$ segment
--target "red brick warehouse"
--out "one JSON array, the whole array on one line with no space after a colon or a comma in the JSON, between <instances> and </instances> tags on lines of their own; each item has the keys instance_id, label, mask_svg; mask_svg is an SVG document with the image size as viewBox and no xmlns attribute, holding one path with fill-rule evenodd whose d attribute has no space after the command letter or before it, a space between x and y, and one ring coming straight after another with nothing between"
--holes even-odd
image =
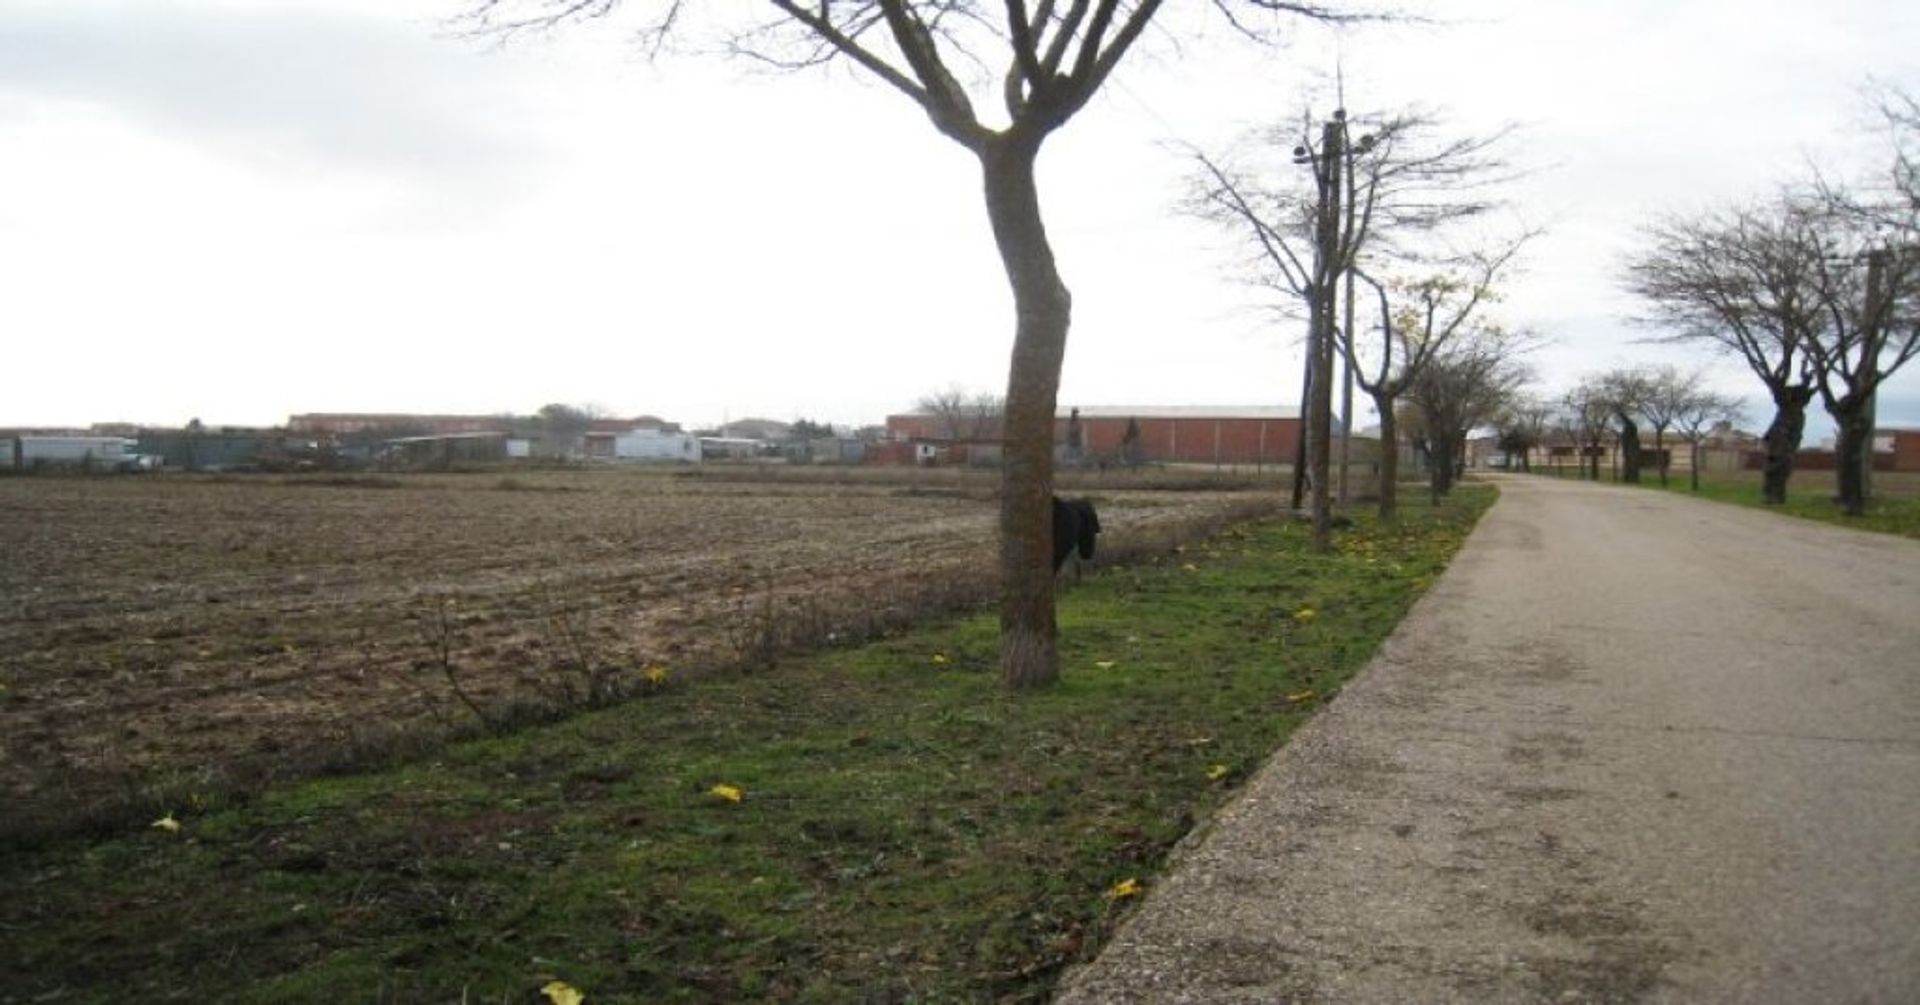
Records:
<instances>
[{"instance_id":1,"label":"red brick warehouse","mask_svg":"<svg viewBox=\"0 0 1920 1005\"><path fill-rule=\"evenodd\" d=\"M1301 426L1296 408L1281 406L1086 406L1078 409L1082 436L1082 456L1089 461L1116 458L1130 421L1140 427L1139 459L1148 463L1287 464L1294 459ZM930 414L912 413L888 416L887 427L890 439L940 444L955 443L941 417ZM1056 416L1055 443L1065 448L1071 408L1061 408Z\"/></svg>"}]
</instances>

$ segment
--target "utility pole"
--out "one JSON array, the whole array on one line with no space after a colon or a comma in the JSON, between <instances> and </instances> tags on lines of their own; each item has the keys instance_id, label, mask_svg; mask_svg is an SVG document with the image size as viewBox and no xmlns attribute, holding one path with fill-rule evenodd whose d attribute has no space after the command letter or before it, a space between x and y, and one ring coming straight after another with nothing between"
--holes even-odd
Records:
<instances>
[{"instance_id":1,"label":"utility pole","mask_svg":"<svg viewBox=\"0 0 1920 1005\"><path fill-rule=\"evenodd\" d=\"M1345 110L1337 108L1331 121L1323 124L1320 155L1314 165L1320 205L1317 223L1313 321L1315 325L1310 347L1315 374L1308 428L1310 448L1311 503L1316 551L1330 548L1331 521L1329 480L1333 352L1338 312L1338 281L1344 269L1342 241L1342 208L1345 128Z\"/></svg>"},{"instance_id":2,"label":"utility pole","mask_svg":"<svg viewBox=\"0 0 1920 1005\"><path fill-rule=\"evenodd\" d=\"M1351 324L1353 288L1350 272L1359 234L1355 221L1346 218L1350 208L1344 203L1354 153L1370 150L1376 140L1371 136L1362 137L1357 145L1350 142L1346 110L1340 107L1322 126L1318 149L1304 143L1293 150L1294 164L1312 168L1316 187L1313 271L1308 283L1309 323L1303 393L1303 433L1295 472L1293 505L1300 508L1303 486L1310 489L1315 549L1323 552L1331 548L1331 447L1334 361L1341 325L1338 297L1342 274L1348 274L1348 324ZM1351 388L1349 383L1342 423L1351 427ZM1345 501L1346 449L1342 449L1341 497Z\"/></svg>"},{"instance_id":3,"label":"utility pole","mask_svg":"<svg viewBox=\"0 0 1920 1005\"><path fill-rule=\"evenodd\" d=\"M1341 353L1343 380L1340 426L1341 433L1337 482L1337 501L1344 510L1350 503L1349 482L1353 412L1354 375L1352 364ZM1349 268L1346 275L1344 321L1341 336L1350 347L1354 336L1355 296L1355 277L1353 269Z\"/></svg>"},{"instance_id":4,"label":"utility pole","mask_svg":"<svg viewBox=\"0 0 1920 1005\"><path fill-rule=\"evenodd\" d=\"M1890 249L1875 249L1867 254L1866 299L1865 314L1871 330L1861 334L1868 341L1863 346L1861 369L1872 383L1864 408L1865 424L1860 443L1856 445L1859 455L1860 502L1863 508L1871 498L1871 490L1877 403L1877 375L1879 348L1884 341L1886 326L1891 323L1891 312L1881 299L1885 296L1886 271L1891 255Z\"/></svg>"}]
</instances>

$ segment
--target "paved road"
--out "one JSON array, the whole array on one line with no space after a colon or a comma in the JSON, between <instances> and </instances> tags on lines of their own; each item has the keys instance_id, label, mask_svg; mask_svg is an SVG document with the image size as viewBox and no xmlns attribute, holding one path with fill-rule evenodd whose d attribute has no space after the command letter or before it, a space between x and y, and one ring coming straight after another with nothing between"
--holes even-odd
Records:
<instances>
[{"instance_id":1,"label":"paved road","mask_svg":"<svg viewBox=\"0 0 1920 1005\"><path fill-rule=\"evenodd\" d=\"M1071 975L1060 1001L1080 1005L1126 1002L1920 1002L1920 544L1653 492L1516 477L1455 561L1360 678L1247 784L1094 963Z\"/></svg>"}]
</instances>

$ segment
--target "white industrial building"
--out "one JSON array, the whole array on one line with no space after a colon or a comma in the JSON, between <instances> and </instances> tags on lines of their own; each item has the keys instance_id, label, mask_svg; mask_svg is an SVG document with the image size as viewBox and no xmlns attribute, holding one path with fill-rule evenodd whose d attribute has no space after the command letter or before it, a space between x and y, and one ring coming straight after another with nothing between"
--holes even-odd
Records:
<instances>
[{"instance_id":1,"label":"white industrial building","mask_svg":"<svg viewBox=\"0 0 1920 1005\"><path fill-rule=\"evenodd\" d=\"M0 439L0 468L29 468L37 466L65 466L115 469L133 466L139 462L135 440L123 437L70 435L22 435Z\"/></svg>"},{"instance_id":2,"label":"white industrial building","mask_svg":"<svg viewBox=\"0 0 1920 1005\"><path fill-rule=\"evenodd\" d=\"M702 458L701 444L698 438L683 432L670 432L655 428L639 428L615 434L613 455L615 460L630 461L699 463Z\"/></svg>"}]
</instances>

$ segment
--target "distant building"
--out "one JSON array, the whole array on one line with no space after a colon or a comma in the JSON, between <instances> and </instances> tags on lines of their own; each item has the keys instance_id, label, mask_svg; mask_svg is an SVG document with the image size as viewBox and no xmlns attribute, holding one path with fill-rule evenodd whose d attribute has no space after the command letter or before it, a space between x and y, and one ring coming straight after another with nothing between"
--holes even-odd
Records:
<instances>
[{"instance_id":1,"label":"distant building","mask_svg":"<svg viewBox=\"0 0 1920 1005\"><path fill-rule=\"evenodd\" d=\"M1886 428L1878 431L1891 441L1890 451L1893 456L1892 470L1906 472L1920 472L1920 429L1904 428Z\"/></svg>"},{"instance_id":2,"label":"distant building","mask_svg":"<svg viewBox=\"0 0 1920 1005\"><path fill-rule=\"evenodd\" d=\"M460 433L397 437L381 441L374 450L374 460L384 466L390 466L433 469L468 463L481 463L504 460L507 455L505 432L483 432Z\"/></svg>"},{"instance_id":3,"label":"distant building","mask_svg":"<svg viewBox=\"0 0 1920 1005\"><path fill-rule=\"evenodd\" d=\"M502 438L497 453L503 458L576 460L583 458L612 460L620 457L619 438L643 431L669 435L681 435L682 426L650 414L629 418L597 418L569 428L554 428L537 416L391 413L302 413L289 417L288 433L321 441L358 441L354 449L367 454L376 443L392 443L404 440L420 443L435 437L489 436ZM477 450L492 455L494 448L464 444L447 448L457 455ZM676 442L675 451L685 454L686 442ZM408 452L428 449L410 445ZM629 452L651 448L628 447Z\"/></svg>"},{"instance_id":4,"label":"distant building","mask_svg":"<svg viewBox=\"0 0 1920 1005\"><path fill-rule=\"evenodd\" d=\"M703 458L709 460L725 460L750 459L759 455L765 443L761 440L736 437L698 436Z\"/></svg>"},{"instance_id":5,"label":"distant building","mask_svg":"<svg viewBox=\"0 0 1920 1005\"><path fill-rule=\"evenodd\" d=\"M781 452L790 462L822 464L859 464L865 461L869 445L857 438L834 436L791 441L781 446Z\"/></svg>"},{"instance_id":6,"label":"distant building","mask_svg":"<svg viewBox=\"0 0 1920 1005\"><path fill-rule=\"evenodd\" d=\"M56 467L101 470L117 470L131 467L138 463L135 441L127 437L72 435L22 434L0 438L0 469L25 469Z\"/></svg>"},{"instance_id":7,"label":"distant building","mask_svg":"<svg viewBox=\"0 0 1920 1005\"><path fill-rule=\"evenodd\" d=\"M1111 463L1121 461L1122 445L1130 425L1138 428L1136 460L1149 463L1284 464L1294 461L1302 426L1297 410L1286 406L1086 406L1061 409L1056 416L1055 441L1060 459L1082 463ZM1001 442L996 428L986 437L955 438L942 417L925 411L888 416L886 427L889 440L922 445L914 452L918 461L957 453L977 460L977 455L996 454ZM1077 411L1077 443L1068 444L1068 431Z\"/></svg>"},{"instance_id":8,"label":"distant building","mask_svg":"<svg viewBox=\"0 0 1920 1005\"><path fill-rule=\"evenodd\" d=\"M680 425L652 416L641 416L633 419L595 419L582 436L581 451L589 459L662 459L652 455L659 451L670 451L673 460L699 459L697 440L682 433ZM665 440L677 436L669 446Z\"/></svg>"},{"instance_id":9,"label":"distant building","mask_svg":"<svg viewBox=\"0 0 1920 1005\"><path fill-rule=\"evenodd\" d=\"M699 439L687 433L656 428L637 428L614 435L612 456L614 460L628 461L698 463L702 460L702 448Z\"/></svg>"},{"instance_id":10,"label":"distant building","mask_svg":"<svg viewBox=\"0 0 1920 1005\"><path fill-rule=\"evenodd\" d=\"M509 433L517 420L511 415L459 415L395 413L304 413L290 416L287 426L289 433L311 436L337 436L390 433L394 435L443 435L484 432Z\"/></svg>"},{"instance_id":11,"label":"distant building","mask_svg":"<svg viewBox=\"0 0 1920 1005\"><path fill-rule=\"evenodd\" d=\"M1872 470L1882 472L1920 472L1920 430L1880 427L1875 430L1872 458ZM1797 470L1833 471L1837 466L1836 440L1829 438L1816 447L1797 451L1793 464ZM1757 470L1764 467L1765 456L1763 448L1749 451L1745 464L1748 469Z\"/></svg>"},{"instance_id":12,"label":"distant building","mask_svg":"<svg viewBox=\"0 0 1920 1005\"><path fill-rule=\"evenodd\" d=\"M137 436L137 450L142 456L158 458L158 463L171 469L215 471L249 468L284 452L284 437L272 431L248 429L223 429L173 429L151 428L140 430Z\"/></svg>"},{"instance_id":13,"label":"distant building","mask_svg":"<svg viewBox=\"0 0 1920 1005\"><path fill-rule=\"evenodd\" d=\"M792 424L776 420L760 418L744 418L724 423L717 431L718 438L732 438L754 440L768 442L778 442L788 440L792 431Z\"/></svg>"}]
</instances>

